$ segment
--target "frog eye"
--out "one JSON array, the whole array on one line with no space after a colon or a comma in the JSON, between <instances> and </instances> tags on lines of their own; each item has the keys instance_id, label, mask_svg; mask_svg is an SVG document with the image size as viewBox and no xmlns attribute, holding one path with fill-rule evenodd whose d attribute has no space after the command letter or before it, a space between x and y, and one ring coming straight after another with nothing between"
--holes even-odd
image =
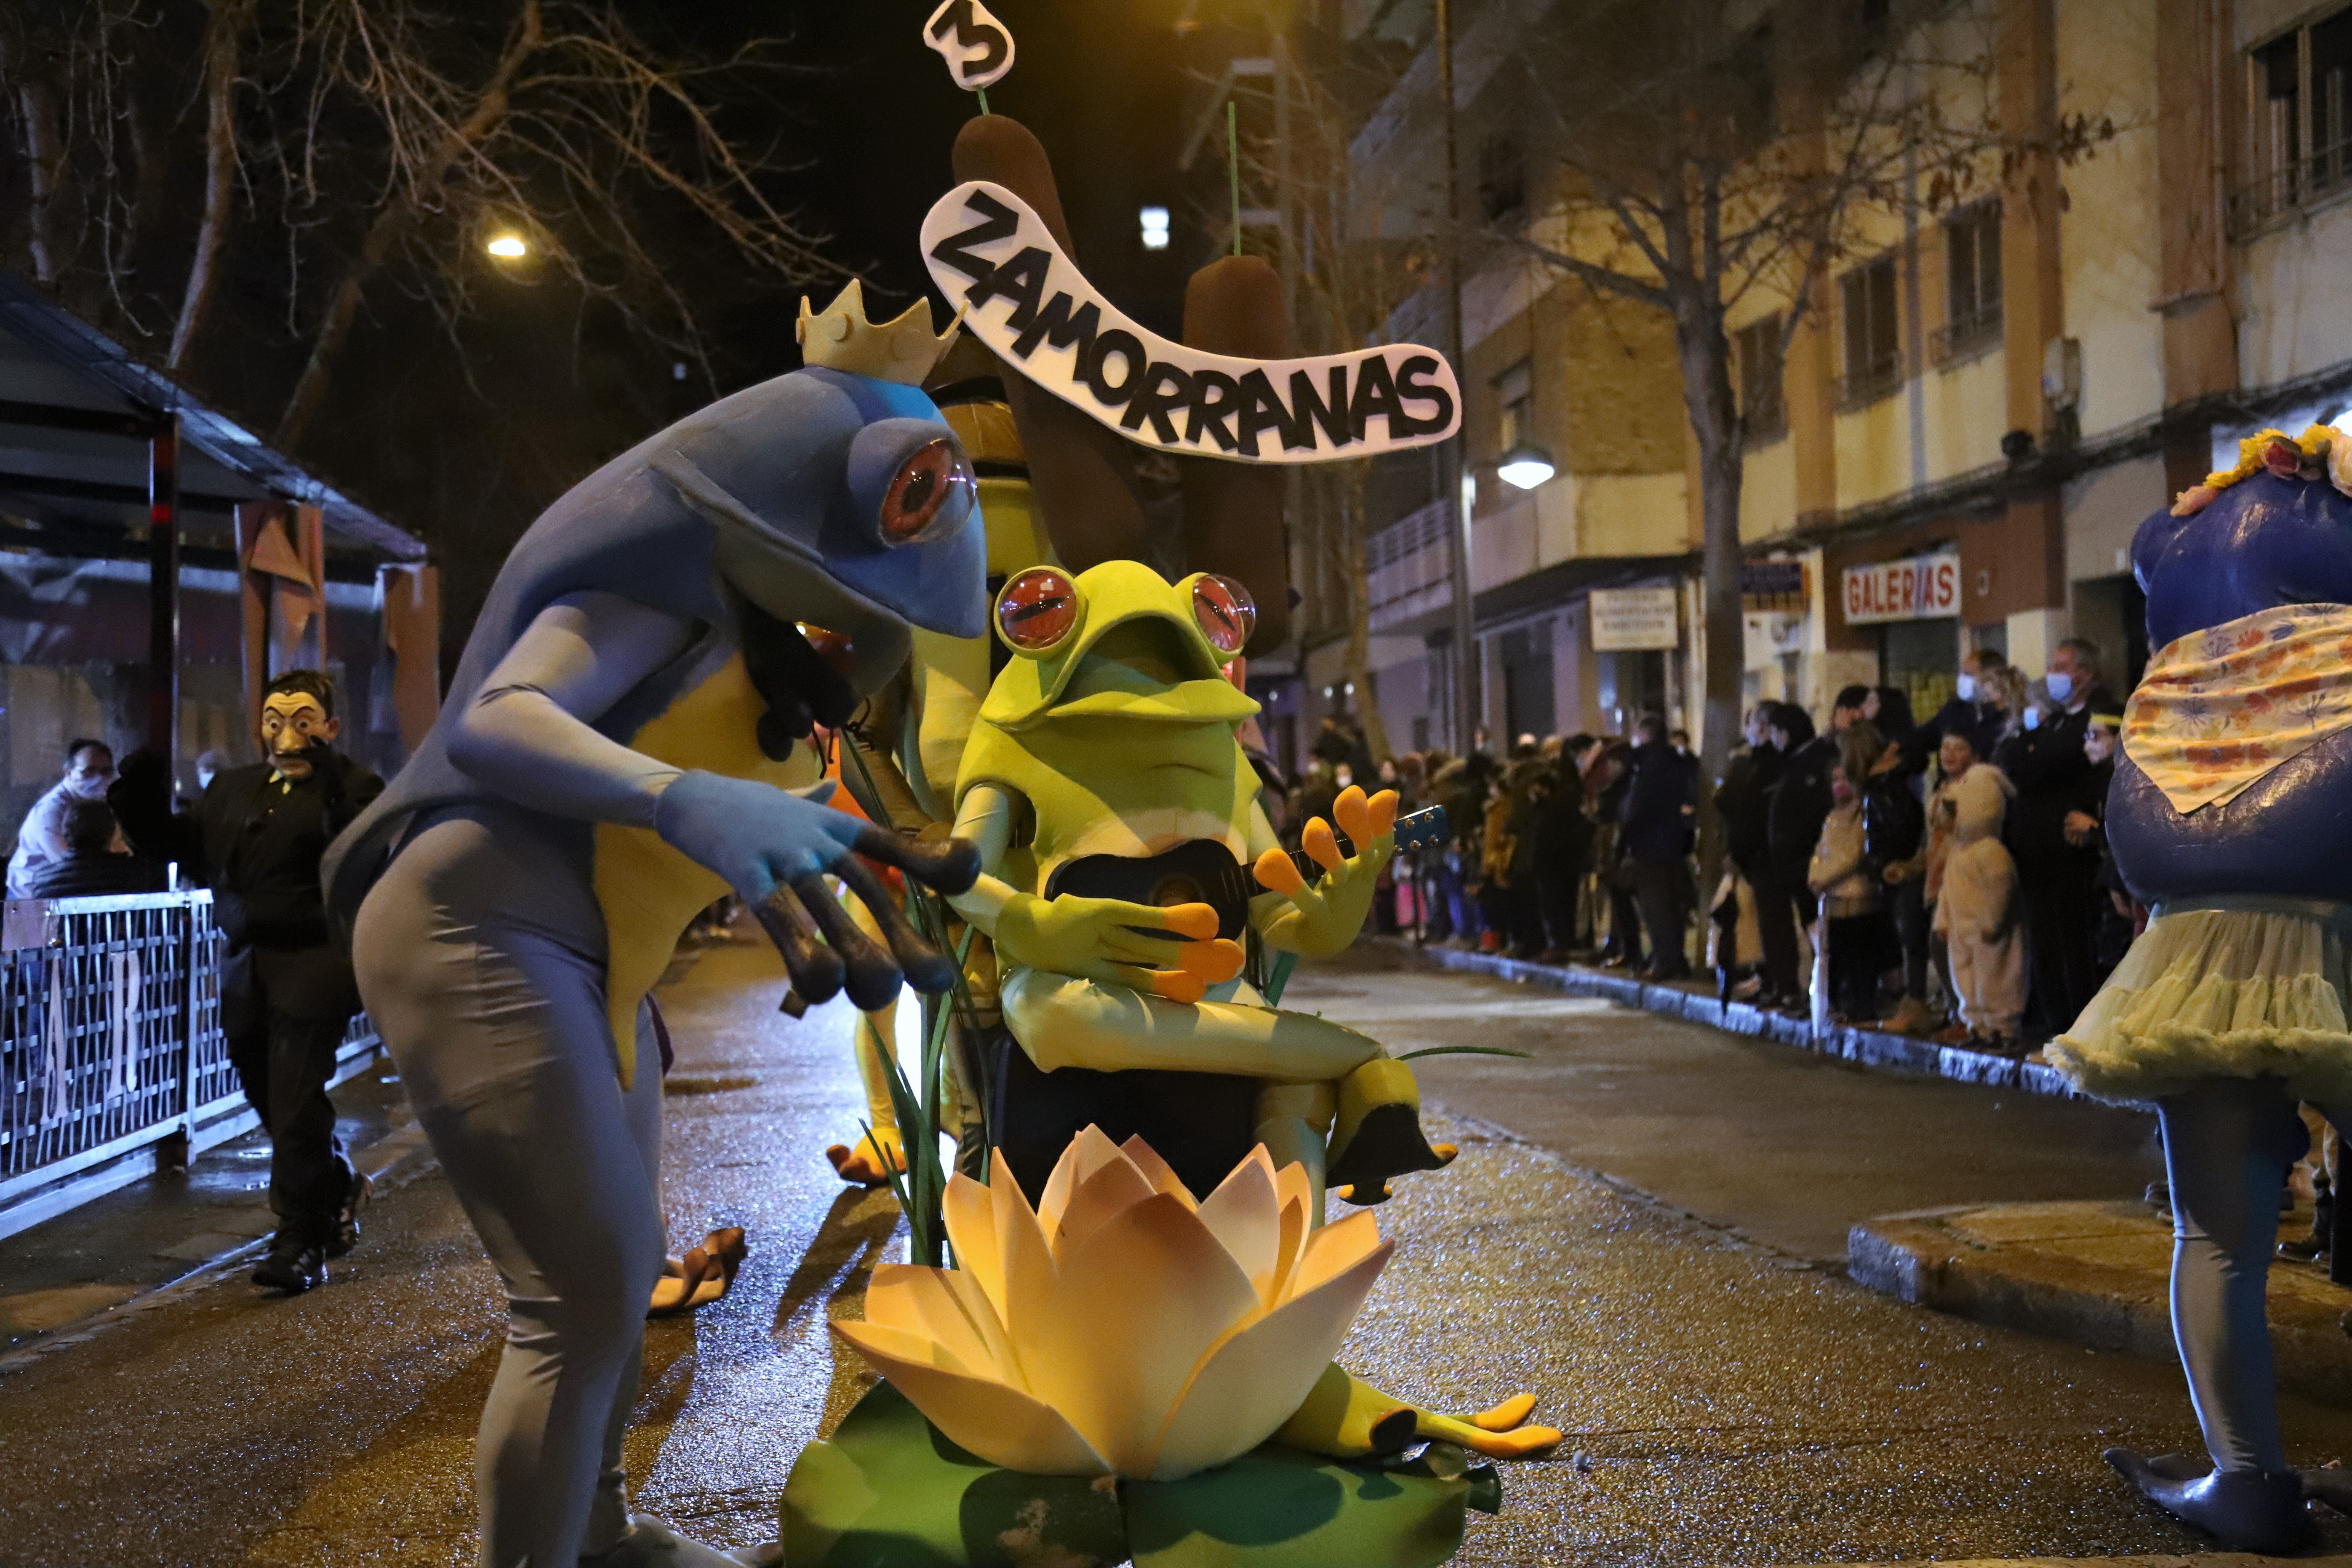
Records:
<instances>
[{"instance_id":1,"label":"frog eye","mask_svg":"<svg viewBox=\"0 0 2352 1568\"><path fill-rule=\"evenodd\" d=\"M1192 580L1192 609L1196 624L1212 647L1227 658L1239 654L1249 640L1256 624L1254 600L1245 587L1236 580L1213 574L1201 574Z\"/></svg>"},{"instance_id":2,"label":"frog eye","mask_svg":"<svg viewBox=\"0 0 2352 1568\"><path fill-rule=\"evenodd\" d=\"M1000 637L1015 653L1042 658L1062 645L1077 626L1083 612L1083 597L1076 582L1067 574L1054 567L1034 567L1013 577L998 596L994 616Z\"/></svg>"},{"instance_id":3,"label":"frog eye","mask_svg":"<svg viewBox=\"0 0 2352 1568\"><path fill-rule=\"evenodd\" d=\"M878 521L883 542L894 546L925 542L955 531L969 515L976 491L974 473L961 452L949 440L934 440L915 450L898 468L880 505Z\"/></svg>"}]
</instances>

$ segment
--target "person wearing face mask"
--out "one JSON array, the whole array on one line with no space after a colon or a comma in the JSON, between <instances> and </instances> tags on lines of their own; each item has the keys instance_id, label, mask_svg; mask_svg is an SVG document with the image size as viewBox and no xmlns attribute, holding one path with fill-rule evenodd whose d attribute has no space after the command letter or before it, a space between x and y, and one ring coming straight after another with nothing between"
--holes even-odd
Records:
<instances>
[{"instance_id":1,"label":"person wearing face mask","mask_svg":"<svg viewBox=\"0 0 2352 1568\"><path fill-rule=\"evenodd\" d=\"M2102 803L2101 775L2084 750L2092 712L2116 710L2120 704L2098 684L2098 648L2085 638L2069 638L2055 648L2042 683L2049 696L2047 707L2029 706L2021 717L2023 728L1999 746L1994 760L2017 791L2007 825L2006 840L2016 861L2027 925L2030 984L2023 1034L2043 1039L2068 1028L2099 987L2095 933L2104 896L2098 888L2099 847L2067 831L2070 814L2097 814Z\"/></svg>"},{"instance_id":2,"label":"person wearing face mask","mask_svg":"<svg viewBox=\"0 0 2352 1568\"><path fill-rule=\"evenodd\" d=\"M38 798L23 821L6 868L5 888L7 898L33 898L32 886L50 863L62 860L71 853L67 835L67 816L78 800L102 800L115 775L113 753L104 742L80 737L69 742L62 777Z\"/></svg>"},{"instance_id":3,"label":"person wearing face mask","mask_svg":"<svg viewBox=\"0 0 2352 1568\"><path fill-rule=\"evenodd\" d=\"M381 779L332 747L340 732L332 682L318 671L295 670L274 679L264 690L257 738L265 761L217 772L192 815L172 812L163 761L145 750L131 754L108 798L135 849L152 861L179 861L184 878L213 889L215 919L229 943L221 980L220 1011L233 1067L271 1139L270 1201L278 1226L253 1282L293 1295L325 1282L327 1261L349 1251L358 1234L357 1209L365 1187L335 1136L335 1112L326 1089L341 1042L360 1002L350 959L333 941L323 902L320 863L328 846L383 789Z\"/></svg>"},{"instance_id":4,"label":"person wearing face mask","mask_svg":"<svg viewBox=\"0 0 2352 1568\"><path fill-rule=\"evenodd\" d=\"M2000 738L2007 716L1996 700L1998 682L1993 677L2007 667L1999 654L1988 648L1977 648L1963 657L1955 685L1955 695L1913 731L1906 742L1906 760L1920 767L1937 752L1944 736L1958 734L1968 741L1976 758L1989 759Z\"/></svg>"}]
</instances>

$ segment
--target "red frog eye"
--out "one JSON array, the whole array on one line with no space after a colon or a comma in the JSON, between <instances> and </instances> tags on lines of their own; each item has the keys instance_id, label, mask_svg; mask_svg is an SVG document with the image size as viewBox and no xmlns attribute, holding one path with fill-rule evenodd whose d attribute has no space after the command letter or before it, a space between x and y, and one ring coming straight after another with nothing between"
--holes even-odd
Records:
<instances>
[{"instance_id":1,"label":"red frog eye","mask_svg":"<svg viewBox=\"0 0 2352 1568\"><path fill-rule=\"evenodd\" d=\"M972 471L961 452L949 441L938 440L919 448L900 466L882 502L878 521L885 542L895 545L922 541L944 526L960 523L969 511L969 503L977 489ZM955 504L960 492L964 504Z\"/></svg>"},{"instance_id":2,"label":"red frog eye","mask_svg":"<svg viewBox=\"0 0 2352 1568\"><path fill-rule=\"evenodd\" d=\"M1008 583L997 599L996 620L1000 636L1010 647L1023 654L1044 655L1061 644L1078 624L1080 606L1080 593L1074 580L1057 568L1035 567L1019 574Z\"/></svg>"},{"instance_id":3,"label":"red frog eye","mask_svg":"<svg viewBox=\"0 0 2352 1568\"><path fill-rule=\"evenodd\" d=\"M1192 580L1192 608L1197 625L1213 647L1228 658L1240 653L1255 630L1255 602L1246 588L1236 580L1213 574L1202 574Z\"/></svg>"}]
</instances>

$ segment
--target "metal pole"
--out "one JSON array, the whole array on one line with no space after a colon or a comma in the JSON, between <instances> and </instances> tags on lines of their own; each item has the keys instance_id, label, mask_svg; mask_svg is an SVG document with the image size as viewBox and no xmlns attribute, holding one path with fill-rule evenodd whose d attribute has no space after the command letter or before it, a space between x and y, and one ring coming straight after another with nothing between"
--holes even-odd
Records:
<instances>
[{"instance_id":1,"label":"metal pole","mask_svg":"<svg viewBox=\"0 0 2352 1568\"><path fill-rule=\"evenodd\" d=\"M1475 637L1470 511L1464 500L1467 422L1443 448L1442 479L1454 523L1447 531L1452 598L1453 684L1455 750L1467 755L1479 719L1481 674ZM1435 0L1435 27L1441 81L1445 186L1443 216L1444 247L1448 355L1459 374L1467 375L1464 359L1462 230L1451 0Z\"/></svg>"},{"instance_id":2,"label":"metal pole","mask_svg":"<svg viewBox=\"0 0 2352 1568\"><path fill-rule=\"evenodd\" d=\"M179 573L180 565L179 510L176 479L180 426L175 413L151 437L149 553L151 619L150 632L148 743L176 778L180 637Z\"/></svg>"}]
</instances>

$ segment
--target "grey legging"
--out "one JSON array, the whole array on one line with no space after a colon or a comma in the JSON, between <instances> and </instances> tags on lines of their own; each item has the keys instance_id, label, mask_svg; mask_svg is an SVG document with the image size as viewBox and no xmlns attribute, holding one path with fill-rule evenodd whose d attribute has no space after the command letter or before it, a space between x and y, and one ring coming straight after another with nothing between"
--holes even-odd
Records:
<instances>
[{"instance_id":1,"label":"grey legging","mask_svg":"<svg viewBox=\"0 0 2352 1568\"><path fill-rule=\"evenodd\" d=\"M2278 1203L2286 1171L2309 1148L2309 1134L2280 1079L2208 1079L2193 1091L2158 1101L2176 1225L2171 1304L2176 1340L2206 1446L2219 1469L2282 1472L2285 1462L2276 1408L2271 1341L2265 1310L2265 1285L2275 1241ZM2352 1107L2321 1108L2341 1130Z\"/></svg>"},{"instance_id":2,"label":"grey legging","mask_svg":"<svg viewBox=\"0 0 2352 1568\"><path fill-rule=\"evenodd\" d=\"M476 1474L485 1568L563 1568L614 1544L628 1523L620 1443L638 1378L646 1301L664 1261L664 1234L658 1193L660 1089L650 1031L642 1009L634 1089L620 1089L601 962L499 911L530 871L483 822L453 818L429 826L400 853L362 906L353 935L359 983L436 1155L501 1277L511 1310L506 1344L478 1434Z\"/></svg>"}]
</instances>

